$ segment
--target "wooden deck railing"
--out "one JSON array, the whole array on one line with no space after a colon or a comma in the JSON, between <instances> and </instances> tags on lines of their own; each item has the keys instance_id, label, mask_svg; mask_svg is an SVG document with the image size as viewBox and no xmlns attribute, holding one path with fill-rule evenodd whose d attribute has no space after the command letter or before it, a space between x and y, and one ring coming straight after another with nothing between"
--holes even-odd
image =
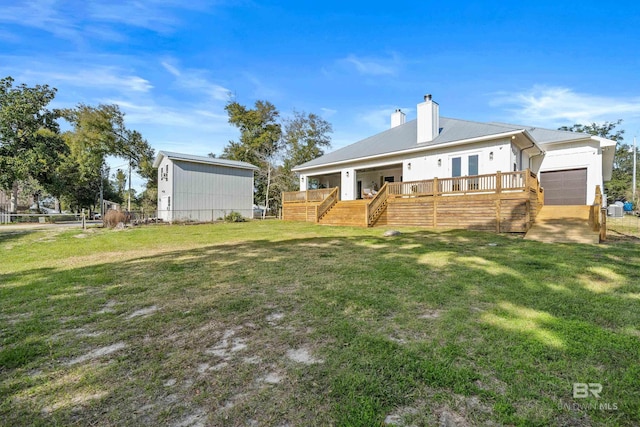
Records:
<instances>
[{"instance_id":1,"label":"wooden deck railing","mask_svg":"<svg viewBox=\"0 0 640 427\"><path fill-rule=\"evenodd\" d=\"M528 170L502 173L450 178L435 178L431 180L414 181L395 183L389 183L389 187L388 191L389 197L414 197L456 194L491 193L498 193L508 191L524 191L528 189L534 192L539 192L540 188L537 179L536 175Z\"/></svg>"},{"instance_id":2,"label":"wooden deck railing","mask_svg":"<svg viewBox=\"0 0 640 427\"><path fill-rule=\"evenodd\" d=\"M602 194L600 186L601 185L597 185L596 188L594 201L590 208L589 221L591 226L594 231L600 231L601 225L601 217L600 213L602 206Z\"/></svg>"},{"instance_id":3,"label":"wooden deck railing","mask_svg":"<svg viewBox=\"0 0 640 427\"><path fill-rule=\"evenodd\" d=\"M283 192L283 196L282 199L283 203L315 202L321 202L324 200L333 192L334 188L329 188L327 189L309 190L305 191L289 192Z\"/></svg>"},{"instance_id":4,"label":"wooden deck railing","mask_svg":"<svg viewBox=\"0 0 640 427\"><path fill-rule=\"evenodd\" d=\"M338 202L338 192L339 188L335 187L320 204L316 206L316 222L319 222L320 218L334 205Z\"/></svg>"},{"instance_id":5,"label":"wooden deck railing","mask_svg":"<svg viewBox=\"0 0 640 427\"><path fill-rule=\"evenodd\" d=\"M394 183L386 183L368 204L366 211L366 225L373 225L384 209L388 198L395 198L460 195L473 194L493 194L530 191L537 194L538 210L544 202L543 190L540 186L536 175L528 169L523 171L501 173L472 176L426 180L418 181L409 181ZM284 192L282 199L284 205L299 206L305 205L312 209L307 214L311 221L317 221L339 200L339 187L334 188L291 192Z\"/></svg>"},{"instance_id":6,"label":"wooden deck railing","mask_svg":"<svg viewBox=\"0 0 640 427\"><path fill-rule=\"evenodd\" d=\"M367 226L372 226L384 210L387 201L389 184L387 181L373 198L366 206L366 220Z\"/></svg>"},{"instance_id":7,"label":"wooden deck railing","mask_svg":"<svg viewBox=\"0 0 640 427\"><path fill-rule=\"evenodd\" d=\"M433 180L428 181L408 181L396 183L388 183L388 193L390 196L403 195L409 194L418 196L421 195L433 195Z\"/></svg>"}]
</instances>

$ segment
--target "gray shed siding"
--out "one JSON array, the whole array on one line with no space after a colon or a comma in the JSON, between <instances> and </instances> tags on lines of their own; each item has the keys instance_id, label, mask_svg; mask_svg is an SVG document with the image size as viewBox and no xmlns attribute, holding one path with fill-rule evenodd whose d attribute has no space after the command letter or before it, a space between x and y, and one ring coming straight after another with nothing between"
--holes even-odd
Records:
<instances>
[{"instance_id":1,"label":"gray shed siding","mask_svg":"<svg viewBox=\"0 0 640 427\"><path fill-rule=\"evenodd\" d=\"M251 218L253 213L253 170L222 166L173 160L174 165L171 180L173 184L173 201L174 219L181 219L188 211L192 211L189 218L206 221L213 220L231 212L235 211L246 217Z\"/></svg>"}]
</instances>

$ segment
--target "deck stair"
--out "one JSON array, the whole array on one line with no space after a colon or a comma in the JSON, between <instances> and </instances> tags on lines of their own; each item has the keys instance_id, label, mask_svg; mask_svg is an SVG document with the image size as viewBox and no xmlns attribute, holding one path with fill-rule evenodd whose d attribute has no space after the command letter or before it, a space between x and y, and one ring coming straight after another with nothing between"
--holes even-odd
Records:
<instances>
[{"instance_id":1,"label":"deck stair","mask_svg":"<svg viewBox=\"0 0 640 427\"><path fill-rule=\"evenodd\" d=\"M590 206L574 205L545 205L536 216L535 222L526 234L524 239L533 240L549 243L574 243L599 244L599 231L594 231L589 222Z\"/></svg>"},{"instance_id":2,"label":"deck stair","mask_svg":"<svg viewBox=\"0 0 640 427\"><path fill-rule=\"evenodd\" d=\"M339 201L324 215L320 218L319 223L323 225L336 225L359 226L367 227L366 218L366 208L369 201L367 200L353 200L351 201Z\"/></svg>"}]
</instances>

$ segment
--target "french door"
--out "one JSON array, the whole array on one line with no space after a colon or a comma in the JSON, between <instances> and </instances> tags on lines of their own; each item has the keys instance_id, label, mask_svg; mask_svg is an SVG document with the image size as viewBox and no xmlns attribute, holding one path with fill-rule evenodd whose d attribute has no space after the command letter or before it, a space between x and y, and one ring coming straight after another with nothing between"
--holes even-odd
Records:
<instances>
[{"instance_id":1,"label":"french door","mask_svg":"<svg viewBox=\"0 0 640 427\"><path fill-rule=\"evenodd\" d=\"M466 156L457 156L451 158L451 176L454 178L465 176L477 176L479 171L479 154L473 154ZM478 189L478 178L470 178L465 180L462 179L458 180L454 180L453 187L453 191L470 190ZM466 171L467 173L463 175L462 171Z\"/></svg>"}]
</instances>

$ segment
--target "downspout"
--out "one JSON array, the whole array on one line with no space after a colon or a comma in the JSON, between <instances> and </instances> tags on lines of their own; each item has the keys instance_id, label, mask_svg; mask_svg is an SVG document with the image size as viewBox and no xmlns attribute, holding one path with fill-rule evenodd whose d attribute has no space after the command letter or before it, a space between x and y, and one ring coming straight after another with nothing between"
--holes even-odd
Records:
<instances>
[{"instance_id":1,"label":"downspout","mask_svg":"<svg viewBox=\"0 0 640 427\"><path fill-rule=\"evenodd\" d=\"M520 163L521 167L522 169L523 159L523 152L531 148L535 147L535 143L532 143L532 145L528 147L521 149L520 154L519 165ZM529 164L528 168L530 169L531 165L531 155L529 158Z\"/></svg>"},{"instance_id":2,"label":"downspout","mask_svg":"<svg viewBox=\"0 0 640 427\"><path fill-rule=\"evenodd\" d=\"M532 156L529 156L528 168L531 169L532 159L539 156L546 154L543 150L539 149L538 153ZM522 166L522 156L523 152L536 146L536 144L532 142L532 145L528 147L521 149L520 154L520 163Z\"/></svg>"}]
</instances>

